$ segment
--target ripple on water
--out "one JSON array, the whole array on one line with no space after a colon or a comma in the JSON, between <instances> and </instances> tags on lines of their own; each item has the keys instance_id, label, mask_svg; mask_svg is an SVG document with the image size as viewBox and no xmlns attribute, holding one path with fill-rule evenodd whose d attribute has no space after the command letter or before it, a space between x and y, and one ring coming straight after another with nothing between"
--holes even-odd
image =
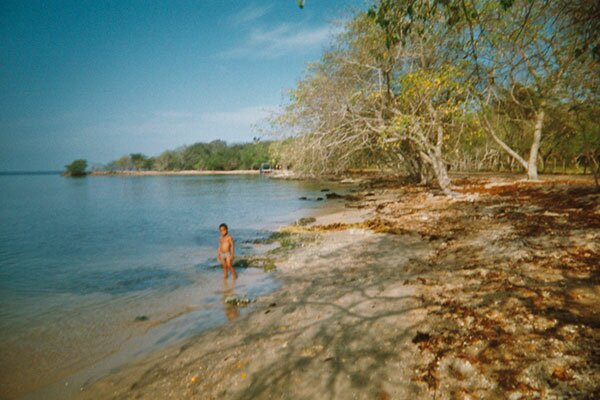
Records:
<instances>
[{"instance_id":1,"label":"ripple on water","mask_svg":"<svg viewBox=\"0 0 600 400\"><path fill-rule=\"evenodd\" d=\"M80 274L76 280L65 282L63 286L57 289L78 294L88 294L96 292L100 292L114 295L125 294L130 292L143 291L149 289L162 288L169 289L193 283L187 275L180 272L166 269L156 268L136 268L130 269L111 271L92 271Z\"/></svg>"}]
</instances>

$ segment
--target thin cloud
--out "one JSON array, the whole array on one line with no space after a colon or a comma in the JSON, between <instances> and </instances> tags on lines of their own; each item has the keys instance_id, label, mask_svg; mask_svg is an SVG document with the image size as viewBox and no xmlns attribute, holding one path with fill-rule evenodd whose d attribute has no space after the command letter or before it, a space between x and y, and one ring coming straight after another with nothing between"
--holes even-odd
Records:
<instances>
[{"instance_id":1,"label":"thin cloud","mask_svg":"<svg viewBox=\"0 0 600 400\"><path fill-rule=\"evenodd\" d=\"M172 110L168 110L166 111L160 111L155 113L155 116L162 118L171 119L181 119L188 118L193 116L193 114L189 112L176 111Z\"/></svg>"},{"instance_id":2,"label":"thin cloud","mask_svg":"<svg viewBox=\"0 0 600 400\"><path fill-rule=\"evenodd\" d=\"M255 5L251 5L245 7L237 13L230 18L231 22L236 25L241 24L247 24L255 21L261 18L267 14L271 9L273 5L267 5L261 6Z\"/></svg>"},{"instance_id":3,"label":"thin cloud","mask_svg":"<svg viewBox=\"0 0 600 400\"><path fill-rule=\"evenodd\" d=\"M267 58L276 58L301 51L309 50L327 43L333 35L340 31L338 27L326 25L311 28L301 27L298 25L286 24L282 24L278 26L270 29L256 29L252 31L243 45L223 52L219 54L221 57L228 58L260 57Z\"/></svg>"}]
</instances>

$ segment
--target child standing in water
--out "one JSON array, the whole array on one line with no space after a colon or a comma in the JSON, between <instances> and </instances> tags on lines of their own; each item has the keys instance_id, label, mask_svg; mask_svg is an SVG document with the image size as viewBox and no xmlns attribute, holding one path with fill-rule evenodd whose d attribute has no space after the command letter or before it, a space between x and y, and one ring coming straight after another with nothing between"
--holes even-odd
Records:
<instances>
[{"instance_id":1,"label":"child standing in water","mask_svg":"<svg viewBox=\"0 0 600 400\"><path fill-rule=\"evenodd\" d=\"M236 279L237 278L237 274L232 264L234 257L235 247L233 238L228 234L228 227L224 222L219 226L219 230L221 235L219 242L219 244L217 256L217 260L221 262L223 267L224 275L224 279L228 279L228 271L231 271L233 278Z\"/></svg>"}]
</instances>

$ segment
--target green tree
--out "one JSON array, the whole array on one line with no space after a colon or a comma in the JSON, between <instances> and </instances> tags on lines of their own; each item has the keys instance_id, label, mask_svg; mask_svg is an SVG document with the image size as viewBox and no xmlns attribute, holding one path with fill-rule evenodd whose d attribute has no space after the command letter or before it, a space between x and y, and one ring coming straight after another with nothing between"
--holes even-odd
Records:
<instances>
[{"instance_id":1,"label":"green tree","mask_svg":"<svg viewBox=\"0 0 600 400\"><path fill-rule=\"evenodd\" d=\"M156 161L155 157L149 157L144 161L143 168L146 170L153 170L155 167L155 161Z\"/></svg>"},{"instance_id":2,"label":"green tree","mask_svg":"<svg viewBox=\"0 0 600 400\"><path fill-rule=\"evenodd\" d=\"M502 0L492 1L424 0L413 1L379 0L367 13L356 13L319 61L309 66L306 74L293 91L284 112L272 119L273 130L282 140L271 152L299 171L311 175L342 172L350 168L378 165L383 168L406 172L449 193L451 184L447 171L448 165L465 169L525 169L530 179L537 179L539 165L543 168L550 158L559 156L572 166L581 153L576 143L590 143L589 126L598 126L590 114L575 113L584 105L597 109L600 88L598 17L600 3L589 0ZM588 151L584 165L590 168L596 159Z\"/></svg>"},{"instance_id":3,"label":"green tree","mask_svg":"<svg viewBox=\"0 0 600 400\"><path fill-rule=\"evenodd\" d=\"M65 166L65 170L63 175L74 177L80 177L86 175L87 161L84 159L78 159Z\"/></svg>"},{"instance_id":4,"label":"green tree","mask_svg":"<svg viewBox=\"0 0 600 400\"><path fill-rule=\"evenodd\" d=\"M131 153L129 156L134 169L136 170L140 170L145 169L147 158L144 154L140 153Z\"/></svg>"},{"instance_id":5,"label":"green tree","mask_svg":"<svg viewBox=\"0 0 600 400\"><path fill-rule=\"evenodd\" d=\"M166 150L156 157L154 164L155 168L160 171L180 170L183 169L183 165L182 155L180 150Z\"/></svg>"}]
</instances>

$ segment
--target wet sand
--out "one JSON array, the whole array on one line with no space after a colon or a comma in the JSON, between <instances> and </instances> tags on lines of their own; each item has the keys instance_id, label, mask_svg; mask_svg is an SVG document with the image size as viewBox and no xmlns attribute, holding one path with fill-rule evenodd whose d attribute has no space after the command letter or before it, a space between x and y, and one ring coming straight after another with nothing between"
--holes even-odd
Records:
<instances>
[{"instance_id":1,"label":"wet sand","mask_svg":"<svg viewBox=\"0 0 600 400\"><path fill-rule=\"evenodd\" d=\"M382 180L369 180L350 198L336 200L340 206L318 215L312 224L286 228L281 250L269 253L283 287L258 299L249 313L232 322L170 346L82 388L79 398L328 399L338 398L375 399L433 398L442 399L597 398L600 394L600 271L600 195L593 191L591 180L556 178L530 183L510 177L465 176L455 181L460 196L454 200L417 186Z\"/></svg>"}]
</instances>

